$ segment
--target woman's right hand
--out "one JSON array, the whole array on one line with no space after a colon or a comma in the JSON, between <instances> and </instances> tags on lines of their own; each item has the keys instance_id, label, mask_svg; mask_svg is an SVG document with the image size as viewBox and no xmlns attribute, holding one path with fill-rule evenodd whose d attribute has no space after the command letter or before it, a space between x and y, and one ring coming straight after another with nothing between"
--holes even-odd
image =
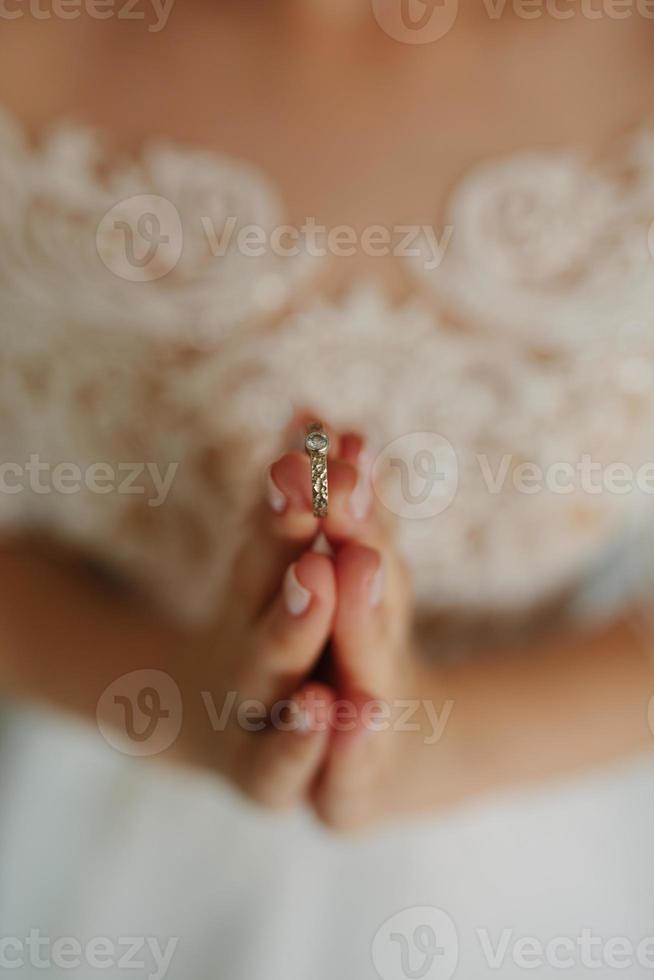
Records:
<instances>
[{"instance_id":1,"label":"woman's right hand","mask_svg":"<svg viewBox=\"0 0 654 980\"><path fill-rule=\"evenodd\" d=\"M182 630L140 599L100 587L78 567L18 541L0 547L0 684L11 693L43 701L95 718L107 689L138 671L161 672L173 681L181 694L183 722L176 743L156 758L170 758L221 773L253 800L280 807L305 797L325 758L329 734L324 719L335 696L328 686L309 680L329 639L336 607L334 566L330 557L310 550L319 528L310 510L309 460L299 453L286 455L271 468L268 501L263 500L253 520L253 529L234 566L232 579L211 625L199 631ZM283 724L256 731L243 724L237 708L245 702L259 702L268 721L273 708L288 700ZM334 495L348 492L355 477L346 465L335 462L331 472ZM228 724L217 731L207 707L210 702L219 714L225 704L232 704Z\"/></svg>"}]
</instances>

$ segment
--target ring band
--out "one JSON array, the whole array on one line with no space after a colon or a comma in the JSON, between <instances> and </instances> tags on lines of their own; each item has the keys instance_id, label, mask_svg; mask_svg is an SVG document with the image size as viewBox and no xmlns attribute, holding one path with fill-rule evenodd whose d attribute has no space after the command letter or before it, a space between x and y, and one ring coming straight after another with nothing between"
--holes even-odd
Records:
<instances>
[{"instance_id":1,"label":"ring band","mask_svg":"<svg viewBox=\"0 0 654 980\"><path fill-rule=\"evenodd\" d=\"M329 438L320 423L316 422L308 426L305 441L305 447L310 459L312 492L313 514L317 517L326 517L328 512L328 480L327 457L329 449Z\"/></svg>"}]
</instances>

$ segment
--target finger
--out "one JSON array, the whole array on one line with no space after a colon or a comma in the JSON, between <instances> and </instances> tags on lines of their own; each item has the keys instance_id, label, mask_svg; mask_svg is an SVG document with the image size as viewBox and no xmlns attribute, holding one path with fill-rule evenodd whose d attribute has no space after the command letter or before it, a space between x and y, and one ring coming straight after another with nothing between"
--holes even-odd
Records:
<instances>
[{"instance_id":1,"label":"finger","mask_svg":"<svg viewBox=\"0 0 654 980\"><path fill-rule=\"evenodd\" d=\"M357 433L347 433L342 436L340 443L340 457L350 463L363 472L370 474L372 468L373 456L363 437Z\"/></svg>"},{"instance_id":2,"label":"finger","mask_svg":"<svg viewBox=\"0 0 654 980\"><path fill-rule=\"evenodd\" d=\"M290 565L285 574L282 588L257 624L253 655L242 667L240 687L247 697L258 699L268 704L296 689L301 680L315 668L328 641L333 624L336 607L336 586L333 561L327 556L306 551L297 561Z\"/></svg>"},{"instance_id":3,"label":"finger","mask_svg":"<svg viewBox=\"0 0 654 980\"><path fill-rule=\"evenodd\" d=\"M329 713L331 733L327 757L311 790L311 798L318 816L327 826L340 831L355 830L367 822L366 804L373 796L370 789L377 779L382 749L381 738L384 730L380 727L379 702L360 692L352 692L347 699L336 700Z\"/></svg>"},{"instance_id":4,"label":"finger","mask_svg":"<svg viewBox=\"0 0 654 980\"><path fill-rule=\"evenodd\" d=\"M306 539L317 533L318 523L312 512L312 490L310 462L308 456L300 453L292 453L284 456L274 464L269 471L268 490L268 503L273 519L273 529L276 536L296 541Z\"/></svg>"},{"instance_id":5,"label":"finger","mask_svg":"<svg viewBox=\"0 0 654 980\"><path fill-rule=\"evenodd\" d=\"M365 449L362 455L349 449L350 459L359 459L360 465L348 460L340 459L329 463L329 511L322 523L323 530L329 541L335 544L354 539L364 542L370 546L380 549L386 548L391 539L390 528L383 519L380 507L375 503L369 469L367 468Z\"/></svg>"},{"instance_id":6,"label":"finger","mask_svg":"<svg viewBox=\"0 0 654 980\"><path fill-rule=\"evenodd\" d=\"M361 533L370 512L372 500L367 492L355 465L342 459L330 461L328 468L329 492L329 503L328 514L322 525L327 536L334 541L345 540L357 533Z\"/></svg>"},{"instance_id":7,"label":"finger","mask_svg":"<svg viewBox=\"0 0 654 980\"><path fill-rule=\"evenodd\" d=\"M333 655L341 689L346 692L361 691L374 695L389 690L392 664L390 639L387 635L385 609L383 603L385 583L385 569L380 552L353 542L340 549L335 557L335 570L337 601L333 632Z\"/></svg>"},{"instance_id":8,"label":"finger","mask_svg":"<svg viewBox=\"0 0 654 980\"><path fill-rule=\"evenodd\" d=\"M349 515L353 516L358 521L366 520L370 513L374 504L373 491L371 478L373 461L373 456L363 437L356 433L346 433L341 440L341 458L355 468L357 480L352 492L349 507Z\"/></svg>"},{"instance_id":9,"label":"finger","mask_svg":"<svg viewBox=\"0 0 654 980\"><path fill-rule=\"evenodd\" d=\"M287 808L306 796L324 761L330 736L329 713L335 696L329 687L313 683L305 685L273 715L272 730L261 736L252 736L240 781L241 787L251 799L264 805L276 808Z\"/></svg>"},{"instance_id":10,"label":"finger","mask_svg":"<svg viewBox=\"0 0 654 980\"><path fill-rule=\"evenodd\" d=\"M380 519L378 507L366 521L365 516L370 510L371 492L369 455L360 436L350 434L340 441L351 461L331 460L329 467L330 493L330 514L322 523L313 515L310 461L304 452L287 453L272 465L267 476L267 499L256 515L252 533L235 562L234 589L238 595L244 597L247 612L255 613L270 600L285 569L298 555L316 540L320 528L324 527L326 538L333 542L357 538L374 547L384 549L391 539L390 530Z\"/></svg>"},{"instance_id":11,"label":"finger","mask_svg":"<svg viewBox=\"0 0 654 980\"><path fill-rule=\"evenodd\" d=\"M267 604L278 588L278 584L289 564L311 545L318 532L318 520L312 514L309 460L298 453L284 455L274 463L267 475L266 498L255 513L252 530L235 562L233 584L235 593L242 597L248 614L257 615L263 606Z\"/></svg>"}]
</instances>

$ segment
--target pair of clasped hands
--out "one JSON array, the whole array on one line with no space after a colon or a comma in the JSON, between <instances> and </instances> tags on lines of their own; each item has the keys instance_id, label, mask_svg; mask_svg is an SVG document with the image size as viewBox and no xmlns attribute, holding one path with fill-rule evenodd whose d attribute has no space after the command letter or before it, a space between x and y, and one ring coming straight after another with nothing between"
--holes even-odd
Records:
<instances>
[{"instance_id":1,"label":"pair of clasped hands","mask_svg":"<svg viewBox=\"0 0 654 980\"><path fill-rule=\"evenodd\" d=\"M393 543L391 518L373 494L371 479L372 458L360 435L339 435L327 426L329 438L329 510L326 518L313 517L310 460L304 451L284 454L269 469L266 500L261 503L250 535L236 561L219 632L225 656L218 697L224 696L226 684L242 701L263 703L272 716L284 722L254 733L237 724L212 742L211 758L221 771L249 797L267 806L284 808L307 800L324 823L338 829L355 829L399 808L414 808L412 798L421 781L415 770L421 752L413 751L420 739L420 721L401 734L394 730L394 701L421 698L420 658L414 655L411 640L412 602L409 575ZM234 610L236 595L241 609L237 616Z\"/></svg>"},{"instance_id":2,"label":"pair of clasped hands","mask_svg":"<svg viewBox=\"0 0 654 980\"><path fill-rule=\"evenodd\" d=\"M46 553L24 541L4 542L0 550L0 686L16 696L42 700L100 721L101 709L115 685L141 676L144 670L173 681L182 705L180 729L168 747L152 753L158 758L219 773L251 799L277 809L308 801L321 821L337 830L359 829L383 818L432 807L435 787L451 781L442 768L448 738L435 740L434 698L442 700L442 685L412 641L413 602L409 576L393 542L392 517L372 492L370 456L361 437L329 431L329 514L320 520L313 515L310 461L305 451L285 453L269 469L267 494L263 494L210 623L201 629L181 628L137 594L94 579L88 567ZM226 703L235 706L224 725L216 729L206 708L208 697L219 712ZM242 706L260 705L262 724L244 724Z\"/></svg>"},{"instance_id":3,"label":"pair of clasped hands","mask_svg":"<svg viewBox=\"0 0 654 980\"><path fill-rule=\"evenodd\" d=\"M369 454L360 435L330 432L329 515L320 519L313 516L310 460L304 451L284 454L269 470L267 495L262 494L211 620L200 629L180 626L141 594L88 563L29 539L6 540L0 546L0 690L18 698L37 700L92 718L106 740L108 727L122 735L129 708L147 694L145 735L161 720L143 754L220 774L253 800L276 809L308 802L325 825L340 831L357 830L386 819L433 810L498 786L576 770L651 748L650 698L653 684L650 633L640 634L630 616L544 638L473 662L446 664L425 655L413 638L414 609L410 579L395 544L391 516L372 491ZM157 677L175 697L169 702L152 681Z\"/></svg>"}]
</instances>

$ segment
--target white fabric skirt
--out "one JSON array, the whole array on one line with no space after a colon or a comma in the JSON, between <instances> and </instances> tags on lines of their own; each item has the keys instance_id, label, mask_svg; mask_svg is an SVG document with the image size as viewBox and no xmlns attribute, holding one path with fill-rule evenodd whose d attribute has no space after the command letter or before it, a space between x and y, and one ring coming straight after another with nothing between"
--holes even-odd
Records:
<instances>
[{"instance_id":1,"label":"white fabric skirt","mask_svg":"<svg viewBox=\"0 0 654 980\"><path fill-rule=\"evenodd\" d=\"M404 980L411 978L480 980L554 976L616 978L616 963L631 964L618 972L628 978L652 977L654 962L654 910L654 756L535 790L507 793L462 808L355 839L341 839L322 829L307 812L276 816L251 808L217 782L128 760L106 746L92 730L44 713L5 707L0 732L0 958L24 964L13 976L44 977L43 962L51 962L50 977L167 977L173 980Z\"/></svg>"}]
</instances>

